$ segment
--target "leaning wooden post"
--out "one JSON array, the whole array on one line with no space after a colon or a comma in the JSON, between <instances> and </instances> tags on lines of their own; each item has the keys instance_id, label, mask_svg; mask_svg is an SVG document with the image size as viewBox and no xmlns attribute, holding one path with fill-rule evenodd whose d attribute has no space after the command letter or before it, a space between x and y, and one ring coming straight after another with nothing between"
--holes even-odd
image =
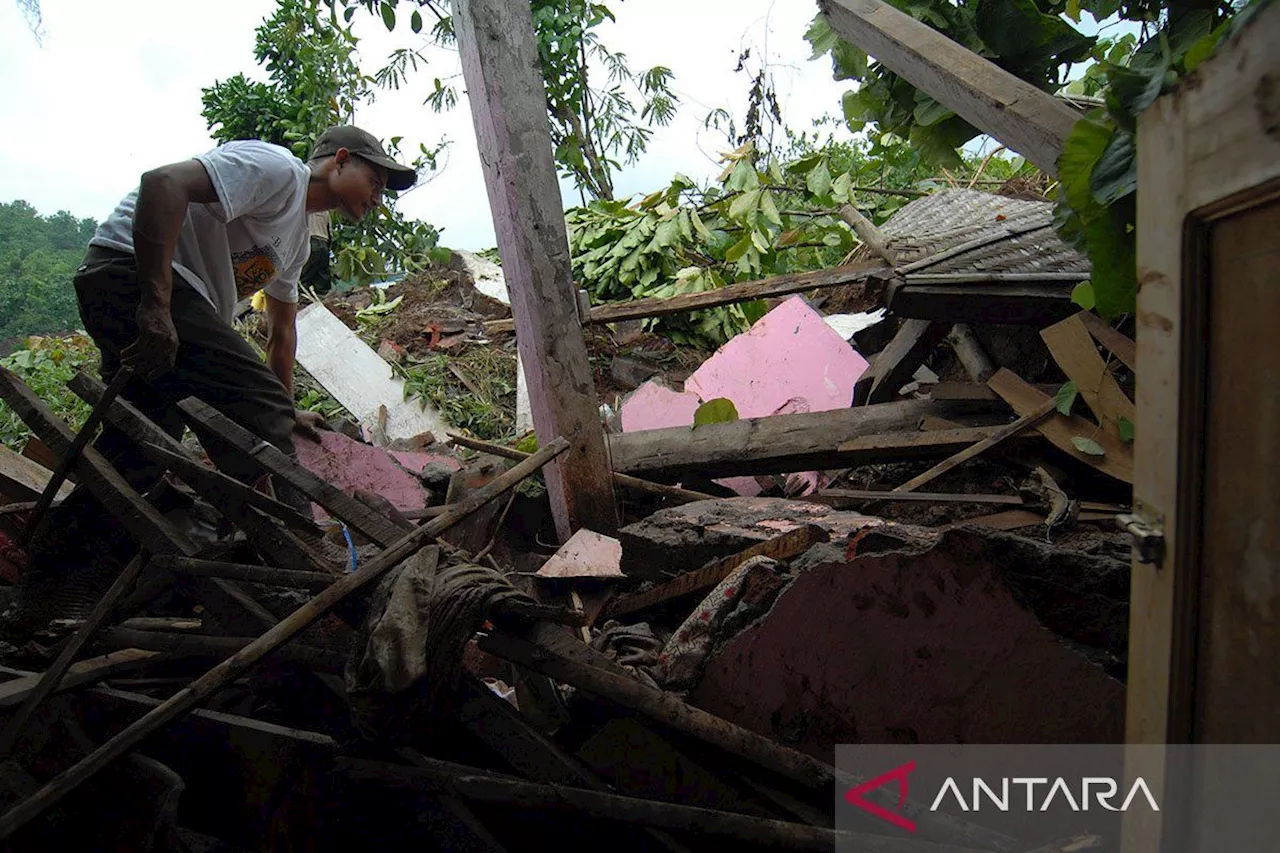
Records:
<instances>
[{"instance_id":1,"label":"leaning wooden post","mask_svg":"<svg viewBox=\"0 0 1280 853\"><path fill-rule=\"evenodd\" d=\"M819 0L819 7L836 33L985 133L991 135L1050 175L1057 175L1057 162L1065 140L1080 116L1064 102L1009 73L919 21L880 0Z\"/></svg>"},{"instance_id":2,"label":"leaning wooden post","mask_svg":"<svg viewBox=\"0 0 1280 853\"><path fill-rule=\"evenodd\" d=\"M582 526L610 535L618 526L609 462L578 310L559 186L554 163L545 93L529 5L501 0L460 0L454 4L454 22L498 244L515 320L519 353L527 375L534 426L541 441L559 435L571 440L571 450L547 468L545 476L558 534L563 541Z\"/></svg>"}]
</instances>

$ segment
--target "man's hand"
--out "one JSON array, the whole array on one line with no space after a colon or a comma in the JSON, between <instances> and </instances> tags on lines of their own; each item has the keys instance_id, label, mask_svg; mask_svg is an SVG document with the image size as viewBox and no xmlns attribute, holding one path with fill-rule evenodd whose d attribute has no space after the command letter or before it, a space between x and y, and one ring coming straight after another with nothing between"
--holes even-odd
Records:
<instances>
[{"instance_id":1,"label":"man's hand","mask_svg":"<svg viewBox=\"0 0 1280 853\"><path fill-rule=\"evenodd\" d=\"M322 439L319 429L327 426L324 417L317 412L301 410L296 410L294 431L319 444Z\"/></svg>"},{"instance_id":2,"label":"man's hand","mask_svg":"<svg viewBox=\"0 0 1280 853\"><path fill-rule=\"evenodd\" d=\"M138 339L121 352L121 361L145 379L152 379L174 368L179 345L179 340L168 305L149 305L144 302L137 310Z\"/></svg>"}]
</instances>

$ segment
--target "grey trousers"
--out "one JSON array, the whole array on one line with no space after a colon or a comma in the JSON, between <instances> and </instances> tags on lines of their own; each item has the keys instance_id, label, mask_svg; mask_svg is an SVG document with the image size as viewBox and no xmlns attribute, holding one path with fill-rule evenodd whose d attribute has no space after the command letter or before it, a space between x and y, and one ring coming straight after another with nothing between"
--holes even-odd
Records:
<instances>
[{"instance_id":1,"label":"grey trousers","mask_svg":"<svg viewBox=\"0 0 1280 853\"><path fill-rule=\"evenodd\" d=\"M289 456L294 456L294 407L281 382L233 327L219 318L210 303L174 273L172 296L172 316L180 343L174 369L153 383L133 378L121 395L176 439L181 437L184 425L174 403L194 395ZM120 352L137 339L136 313L140 299L136 261L132 254L91 246L74 279L82 322L101 352L103 381L109 381L120 368ZM150 487L162 474L120 431L106 427L95 445L139 491ZM212 437L197 434L218 469L249 484L258 477L258 471ZM298 504L297 496L291 495L277 483L277 493L287 503Z\"/></svg>"}]
</instances>

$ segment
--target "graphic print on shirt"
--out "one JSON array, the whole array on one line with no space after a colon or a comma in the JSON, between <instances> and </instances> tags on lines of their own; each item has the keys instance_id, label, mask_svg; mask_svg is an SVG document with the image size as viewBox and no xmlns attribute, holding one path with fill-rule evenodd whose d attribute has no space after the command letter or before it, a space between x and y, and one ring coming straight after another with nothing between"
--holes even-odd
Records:
<instances>
[{"instance_id":1,"label":"graphic print on shirt","mask_svg":"<svg viewBox=\"0 0 1280 853\"><path fill-rule=\"evenodd\" d=\"M281 269L282 265L279 255L272 246L260 245L244 251L232 253L232 263L238 293L241 297L251 295L277 277Z\"/></svg>"}]
</instances>

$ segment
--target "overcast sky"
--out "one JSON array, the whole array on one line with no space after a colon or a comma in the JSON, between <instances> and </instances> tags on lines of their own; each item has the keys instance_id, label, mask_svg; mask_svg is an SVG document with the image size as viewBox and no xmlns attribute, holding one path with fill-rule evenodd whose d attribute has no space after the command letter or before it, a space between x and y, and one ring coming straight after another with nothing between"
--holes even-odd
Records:
<instances>
[{"instance_id":1,"label":"overcast sky","mask_svg":"<svg viewBox=\"0 0 1280 853\"><path fill-rule=\"evenodd\" d=\"M240 72L261 77L252 56L254 28L275 8L274 0L220 0L216 4L145 0L86 3L81 0L42 0L43 40L33 38L14 0L0 0L0 115L8 132L0 135L0 202L23 198L45 215L62 209L101 221L149 167L187 158L214 145L200 116L202 88ZM726 147L722 136L701 127L708 110L723 106L742 119L748 79L734 70L740 50L751 46L753 59L767 53L776 76L785 119L794 128L808 127L812 119L839 110L839 99L847 84L833 82L827 60L810 62L804 35L817 3L787 0L619 0L610 4L619 21L601 28L605 44L628 55L633 70L659 64L671 67L682 102L674 124L658 130L645 157L615 179L619 196L663 187L677 171L702 179L719 171L712 156ZM422 104L432 78L459 74L457 54L433 49L430 69L420 72L408 89L379 93L374 104L360 109L356 121L380 137L402 136L405 151L446 138L453 141L443 173L402 200L404 212L442 228L445 245L478 250L495 244L470 114L464 97L450 113L437 114ZM372 74L393 48L413 44L407 26L392 34L362 11L356 20L362 68Z\"/></svg>"}]
</instances>

